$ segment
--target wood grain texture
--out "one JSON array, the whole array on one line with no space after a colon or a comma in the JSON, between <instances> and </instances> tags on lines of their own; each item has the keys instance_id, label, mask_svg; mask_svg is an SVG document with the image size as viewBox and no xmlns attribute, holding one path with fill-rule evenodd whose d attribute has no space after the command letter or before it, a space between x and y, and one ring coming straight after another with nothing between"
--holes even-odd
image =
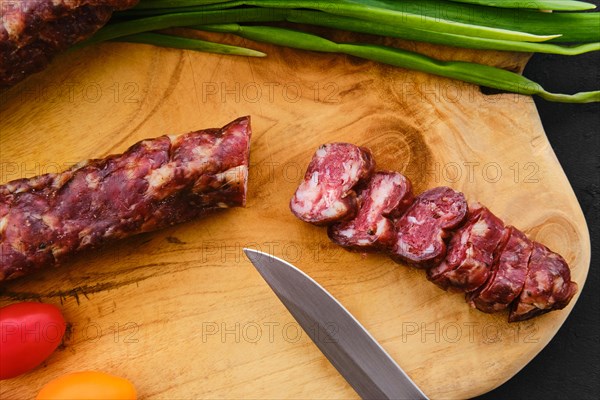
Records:
<instances>
[{"instance_id":1,"label":"wood grain texture","mask_svg":"<svg viewBox=\"0 0 600 400\"><path fill-rule=\"evenodd\" d=\"M143 398L353 398L357 395L309 340L243 255L242 247L252 247L291 261L324 286L353 313L423 390L432 398L464 398L484 393L511 378L548 343L566 318L576 299L564 310L522 323L507 324L506 314L488 315L468 307L461 295L445 293L426 280L424 273L378 255L363 256L343 251L328 241L325 230L300 222L288 211L288 203L315 149L324 142L347 141L371 148L380 168L402 171L412 179L416 192L446 184L487 205L497 215L564 256L572 268L573 278L582 288L590 265L590 244L585 220L570 186L546 138L532 99L512 94L482 95L476 86L345 57L274 48L243 41L270 54L267 59L248 59L124 44L106 44L61 57L49 69L5 93L0 106L0 148L1 182L65 168L76 161L122 151L139 139L222 125L241 115L251 114L253 126L248 202L246 209L234 209L155 233L138 236L97 251L82 254L64 267L5 284L0 290L0 305L27 299L59 304L71 326L64 345L41 367L22 377L0 382L0 398L31 398L45 382L66 372L89 369L102 370L132 379ZM444 59L452 55L520 71L528 58L522 54L463 51L419 44L419 49ZM417 44L400 42L402 47L413 48Z\"/></svg>"}]
</instances>

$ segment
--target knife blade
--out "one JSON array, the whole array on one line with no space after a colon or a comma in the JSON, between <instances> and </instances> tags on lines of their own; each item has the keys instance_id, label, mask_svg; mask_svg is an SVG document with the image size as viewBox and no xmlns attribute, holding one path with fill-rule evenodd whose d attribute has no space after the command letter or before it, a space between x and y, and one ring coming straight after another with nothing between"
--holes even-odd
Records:
<instances>
[{"instance_id":1,"label":"knife blade","mask_svg":"<svg viewBox=\"0 0 600 400\"><path fill-rule=\"evenodd\" d=\"M337 370L363 399L427 399L426 396L372 336L344 306L313 279L291 264L272 255L251 249L244 248L245 254L277 296L303 329Z\"/></svg>"}]
</instances>

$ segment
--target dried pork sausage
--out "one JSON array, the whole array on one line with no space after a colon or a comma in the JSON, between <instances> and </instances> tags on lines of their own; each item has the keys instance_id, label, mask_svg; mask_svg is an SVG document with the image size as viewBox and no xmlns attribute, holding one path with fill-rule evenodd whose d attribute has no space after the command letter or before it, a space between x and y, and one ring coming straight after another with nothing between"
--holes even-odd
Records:
<instances>
[{"instance_id":1,"label":"dried pork sausage","mask_svg":"<svg viewBox=\"0 0 600 400\"><path fill-rule=\"evenodd\" d=\"M428 270L428 278L442 288L446 290L471 292L477 289L487 281L494 258L494 253L502 238L505 229L502 221L493 214L486 207L476 204L470 208L464 225L454 232L449 243L446 258L440 265Z\"/></svg>"},{"instance_id":2,"label":"dried pork sausage","mask_svg":"<svg viewBox=\"0 0 600 400\"><path fill-rule=\"evenodd\" d=\"M509 315L509 322L523 321L550 311L564 308L576 293L578 289L577 283L571 281L570 269L565 260L559 255L551 251L544 245L534 242L533 249L529 262L527 274L522 291L518 299L513 302Z\"/></svg>"},{"instance_id":3,"label":"dried pork sausage","mask_svg":"<svg viewBox=\"0 0 600 400\"><path fill-rule=\"evenodd\" d=\"M377 171L372 177L367 187L360 191L358 196L359 210L356 216L353 220L336 223L329 226L328 233L331 240L341 246L359 251L390 251L396 236L392 218L401 216L412 203L414 199L411 181L399 172Z\"/></svg>"},{"instance_id":4,"label":"dried pork sausage","mask_svg":"<svg viewBox=\"0 0 600 400\"><path fill-rule=\"evenodd\" d=\"M195 218L217 209L245 205L250 131L249 117L242 117L219 129L209 129L176 136L164 136L139 142L131 147L124 153L81 163L62 173L41 175L30 179L20 179L0 186L0 281L27 274L35 270L60 263L74 253L84 249L96 247L108 241L158 229Z\"/></svg>"},{"instance_id":5,"label":"dried pork sausage","mask_svg":"<svg viewBox=\"0 0 600 400\"><path fill-rule=\"evenodd\" d=\"M397 261L405 261L419 267L430 267L438 264L444 257L446 253L446 245L444 240L449 234L448 230L455 228L464 220L467 212L467 204L463 194L447 187L438 187L424 192L416 198L413 204L402 217L396 221L397 235L392 257Z\"/></svg>"},{"instance_id":6,"label":"dried pork sausage","mask_svg":"<svg viewBox=\"0 0 600 400\"><path fill-rule=\"evenodd\" d=\"M368 150L344 143L337 143L322 146L312 160L302 183L291 200L290 207L296 216L305 221L328 226L328 235L332 241L351 250L365 252L374 251L388 254L397 262L406 262L420 268L427 268L428 278L443 289L466 292L466 299L473 307L488 313L509 309L509 322L525 320L552 310L564 308L577 291L577 284L571 281L569 267L561 256L528 239L526 235L513 226L507 226L487 208L477 203L468 208L464 195L447 187L440 187L429 190L414 198L410 189L410 181L398 172L377 172L371 176L374 163Z\"/></svg>"},{"instance_id":7,"label":"dried pork sausage","mask_svg":"<svg viewBox=\"0 0 600 400\"><path fill-rule=\"evenodd\" d=\"M507 237L494 262L490 276L487 283L467 297L471 305L482 311L489 313L505 310L510 304L522 291L527 273L529 259L533 249L533 242L529 240L525 234L513 226L507 228Z\"/></svg>"},{"instance_id":8,"label":"dried pork sausage","mask_svg":"<svg viewBox=\"0 0 600 400\"><path fill-rule=\"evenodd\" d=\"M323 225L342 220L352 218L357 213L357 201L356 190L371 177L375 166L370 150L347 143L331 143L320 146L315 153L308 167L303 181L299 186L290 202L290 209L301 220L317 225Z\"/></svg>"},{"instance_id":9,"label":"dried pork sausage","mask_svg":"<svg viewBox=\"0 0 600 400\"><path fill-rule=\"evenodd\" d=\"M0 20L0 87L7 87L17 83L32 73L37 72L45 68L55 55L65 50L69 47L91 36L109 20L113 11L127 9L137 4L139 0L11 0L2 2L2 16Z\"/></svg>"}]
</instances>

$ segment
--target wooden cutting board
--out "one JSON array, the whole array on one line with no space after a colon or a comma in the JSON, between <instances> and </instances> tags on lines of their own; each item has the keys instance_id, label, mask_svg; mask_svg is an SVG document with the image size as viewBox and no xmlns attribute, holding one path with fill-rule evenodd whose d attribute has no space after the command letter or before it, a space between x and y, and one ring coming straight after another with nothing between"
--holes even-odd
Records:
<instances>
[{"instance_id":1,"label":"wooden cutting board","mask_svg":"<svg viewBox=\"0 0 600 400\"><path fill-rule=\"evenodd\" d=\"M380 168L402 171L412 179L416 192L446 184L489 206L497 215L564 256L572 268L573 279L583 288L590 262L590 245L587 227L579 205L545 135L532 98L510 94L483 95L477 87L442 78L340 56L281 49L228 38L267 52L268 59L252 59L125 44L105 44L60 57L49 69L5 93L0 106L0 182L64 169L80 160L120 152L142 138L223 125L241 115L252 115L253 133L247 207L231 210L155 233L142 235L80 256L64 267L1 285L0 306L21 300L38 300L59 305L70 325L63 347L32 373L0 383L0 398L31 398L48 380L74 370L100 370L127 377L137 386L141 398L356 398L356 394L310 341L243 255L243 246L265 251L292 262L317 280L346 306L429 396L436 398L463 398L482 394L505 382L531 360L551 339L574 306L524 323L508 324L505 315L488 315L469 308L461 295L446 293L427 281L423 272L398 264L381 255L364 256L344 251L329 242L325 230L300 222L288 211L288 203L315 149L324 142L347 141L371 148ZM525 65L528 55L493 52L473 52L398 41L397 45L434 55L478 61L518 71Z\"/></svg>"}]
</instances>

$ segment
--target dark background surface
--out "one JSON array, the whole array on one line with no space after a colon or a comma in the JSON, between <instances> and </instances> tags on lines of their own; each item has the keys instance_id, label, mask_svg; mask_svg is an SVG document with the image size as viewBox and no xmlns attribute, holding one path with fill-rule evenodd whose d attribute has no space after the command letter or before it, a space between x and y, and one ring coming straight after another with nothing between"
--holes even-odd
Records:
<instances>
[{"instance_id":1,"label":"dark background surface","mask_svg":"<svg viewBox=\"0 0 600 400\"><path fill-rule=\"evenodd\" d=\"M600 128L600 103L577 105L554 103L535 98L535 102L548 138L574 190L586 218L591 237L592 251L590 270L579 300L566 321L554 338L535 359L510 380L495 390L476 399L597 399L600 395L600 231ZM536 54L527 65L524 75L542 85L546 90L564 93L600 89L600 54L595 53L572 57ZM598 5L600 1L593 1Z\"/></svg>"}]
</instances>

